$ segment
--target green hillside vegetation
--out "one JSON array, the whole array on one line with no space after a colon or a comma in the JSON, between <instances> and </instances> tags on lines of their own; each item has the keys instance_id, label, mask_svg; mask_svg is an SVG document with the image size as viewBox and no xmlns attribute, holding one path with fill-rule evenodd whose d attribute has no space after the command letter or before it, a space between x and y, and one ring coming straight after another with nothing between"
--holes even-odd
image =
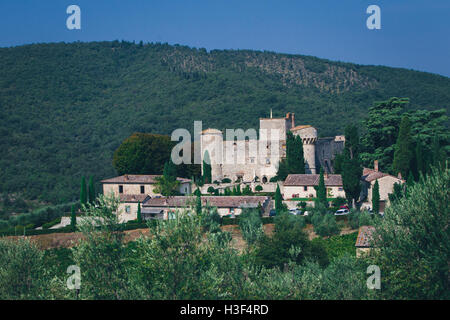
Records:
<instances>
[{"instance_id":1,"label":"green hillside vegetation","mask_svg":"<svg viewBox=\"0 0 450 320\"><path fill-rule=\"evenodd\" d=\"M176 128L192 129L194 120L203 120L203 128L258 128L258 118L268 115L271 107L276 117L282 116L287 112L296 112L296 124L310 124L317 127L321 136L341 134L346 124L361 121L373 103L393 96L410 97L409 111L419 108L448 110L450 102L450 79L442 76L409 70L375 66L366 66L329 61L307 56L280 54L270 52L217 50L211 51L167 44L139 44L115 41L111 42L37 44L10 48L0 48L0 162L0 193L28 200L61 203L77 200L79 195L79 182L82 176L92 176L99 190L98 181L117 174L112 165L113 155L121 142L135 132L158 134L169 134Z\"/></svg>"}]
</instances>

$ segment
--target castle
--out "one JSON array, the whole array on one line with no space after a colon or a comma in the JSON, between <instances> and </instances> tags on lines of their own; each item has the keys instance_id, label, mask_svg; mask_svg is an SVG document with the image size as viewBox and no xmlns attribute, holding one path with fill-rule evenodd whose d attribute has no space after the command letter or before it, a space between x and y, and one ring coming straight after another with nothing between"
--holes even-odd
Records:
<instances>
[{"instance_id":1,"label":"castle","mask_svg":"<svg viewBox=\"0 0 450 320\"><path fill-rule=\"evenodd\" d=\"M325 138L318 138L317 129L309 125L303 125L295 126L295 118L294 113L287 113L284 118L272 118L272 110L269 118L260 118L260 124L259 137L246 136L242 139L224 140L222 132L216 129L207 129L202 131L201 138L202 174L203 173L205 159L211 164L211 182L218 181L228 178L233 182L238 181L246 182L259 181L263 183L269 182L272 177L276 176L280 160L286 156L286 140L287 132L292 132L294 136L300 136L303 142L303 148L306 174L316 174L321 166L326 173L333 173L332 161L335 155L342 151L345 143L345 136L340 136ZM207 153L209 158L204 158Z\"/></svg>"}]
</instances>

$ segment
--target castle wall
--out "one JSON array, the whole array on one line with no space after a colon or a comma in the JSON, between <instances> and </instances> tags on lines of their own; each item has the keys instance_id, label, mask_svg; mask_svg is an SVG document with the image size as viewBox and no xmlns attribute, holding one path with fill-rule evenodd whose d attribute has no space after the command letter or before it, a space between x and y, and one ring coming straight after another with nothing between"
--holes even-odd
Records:
<instances>
[{"instance_id":1,"label":"castle wall","mask_svg":"<svg viewBox=\"0 0 450 320\"><path fill-rule=\"evenodd\" d=\"M296 130L295 127L292 131L295 136L299 135L301 137L303 144L303 148L305 163L305 172L308 174L316 174L316 159L315 144L317 140L317 131L314 127L310 126L305 126Z\"/></svg>"}]
</instances>

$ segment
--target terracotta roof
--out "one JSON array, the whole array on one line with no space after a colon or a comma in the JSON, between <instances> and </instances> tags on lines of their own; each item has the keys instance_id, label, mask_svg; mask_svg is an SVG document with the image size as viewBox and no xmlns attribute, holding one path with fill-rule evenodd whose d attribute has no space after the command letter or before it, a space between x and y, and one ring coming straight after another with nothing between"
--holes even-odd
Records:
<instances>
[{"instance_id":1,"label":"terracotta roof","mask_svg":"<svg viewBox=\"0 0 450 320\"><path fill-rule=\"evenodd\" d=\"M370 241L375 230L375 228L371 226L361 226L359 230L357 239L355 245L357 247L363 247L367 248L371 247L370 242Z\"/></svg>"},{"instance_id":2,"label":"terracotta roof","mask_svg":"<svg viewBox=\"0 0 450 320\"><path fill-rule=\"evenodd\" d=\"M229 208L248 207L257 207L260 202L262 206L265 201L269 200L270 198L266 196L205 196L201 198L202 200L202 204L204 205L208 204L213 207L225 207ZM191 203L195 203L195 196L174 196L172 197L168 197L152 198L143 203L143 207L183 207Z\"/></svg>"},{"instance_id":3,"label":"terracotta roof","mask_svg":"<svg viewBox=\"0 0 450 320\"><path fill-rule=\"evenodd\" d=\"M367 168L363 168L363 171L362 180L369 182L379 179L386 176L390 176L399 180L403 181L405 180L399 179L399 178L389 174L381 172L382 171L377 171L373 169Z\"/></svg>"},{"instance_id":4,"label":"terracotta roof","mask_svg":"<svg viewBox=\"0 0 450 320\"><path fill-rule=\"evenodd\" d=\"M109 183L140 184L152 184L156 183L155 177L156 178L162 176L160 175L135 175L128 174L116 177L107 179L100 181L103 183ZM189 182L192 180L178 177L177 180L181 182Z\"/></svg>"},{"instance_id":5,"label":"terracotta roof","mask_svg":"<svg viewBox=\"0 0 450 320\"><path fill-rule=\"evenodd\" d=\"M300 130L303 129L308 128L313 126L309 125L299 125L297 126L296 126L290 129L292 131Z\"/></svg>"},{"instance_id":6,"label":"terracotta roof","mask_svg":"<svg viewBox=\"0 0 450 320\"><path fill-rule=\"evenodd\" d=\"M284 182L284 186L317 186L319 183L320 174L289 174ZM335 174L329 174L324 177L325 185L328 186L342 186L342 179L341 175Z\"/></svg>"},{"instance_id":7,"label":"terracotta roof","mask_svg":"<svg viewBox=\"0 0 450 320\"><path fill-rule=\"evenodd\" d=\"M150 196L146 194L119 194L119 198L121 202L139 202L143 203L144 202L150 198Z\"/></svg>"}]
</instances>

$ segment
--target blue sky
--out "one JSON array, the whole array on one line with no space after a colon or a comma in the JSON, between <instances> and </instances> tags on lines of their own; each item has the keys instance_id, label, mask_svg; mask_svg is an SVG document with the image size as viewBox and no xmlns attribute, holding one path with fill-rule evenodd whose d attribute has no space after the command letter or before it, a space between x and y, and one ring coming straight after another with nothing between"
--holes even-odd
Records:
<instances>
[{"instance_id":1,"label":"blue sky","mask_svg":"<svg viewBox=\"0 0 450 320\"><path fill-rule=\"evenodd\" d=\"M311 55L329 59L364 64L385 65L431 72L450 76L450 0L370 0L300 0L292 1L238 0L160 0L69 0L0 0L0 46L5 47L41 42L121 40L152 42L164 42L214 49L251 49ZM66 7L76 3L81 9L81 30L67 30L66 25ZM381 30L369 30L366 26L366 7L376 3L381 9Z\"/></svg>"}]
</instances>

